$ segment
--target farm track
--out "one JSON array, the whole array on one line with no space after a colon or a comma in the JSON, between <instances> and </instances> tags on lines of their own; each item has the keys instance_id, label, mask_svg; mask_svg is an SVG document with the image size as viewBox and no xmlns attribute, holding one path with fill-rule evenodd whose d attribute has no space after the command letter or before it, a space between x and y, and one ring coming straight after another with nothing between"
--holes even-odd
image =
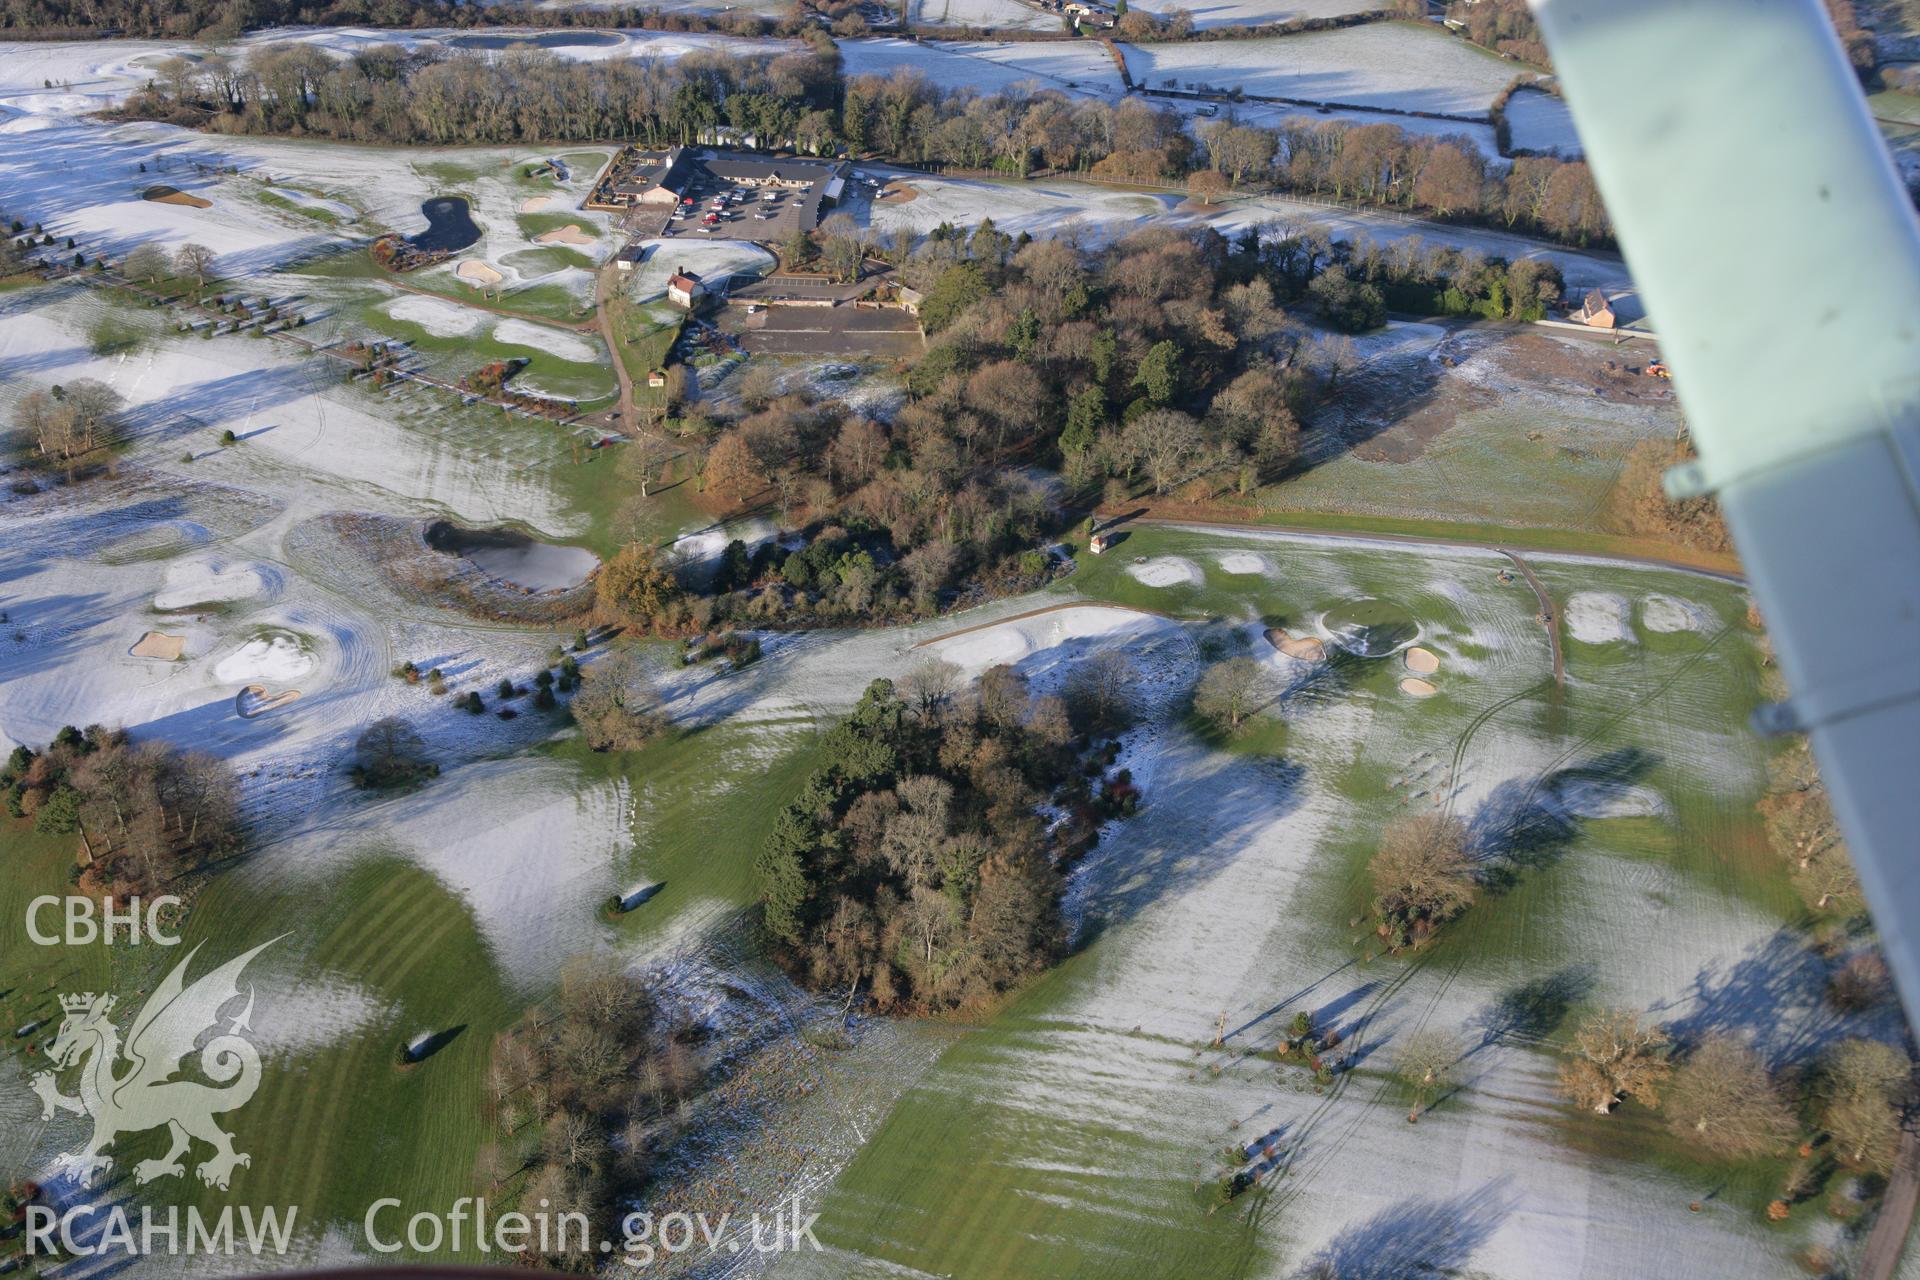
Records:
<instances>
[{"instance_id":1,"label":"farm track","mask_svg":"<svg viewBox=\"0 0 1920 1280\"><path fill-rule=\"evenodd\" d=\"M1553 666L1553 679L1556 687L1565 687L1565 666L1560 631L1561 622L1558 611L1545 588L1526 561L1516 552L1503 547L1498 549L1517 566L1533 590L1540 605L1551 645Z\"/></svg>"},{"instance_id":2,"label":"farm track","mask_svg":"<svg viewBox=\"0 0 1920 1280\"><path fill-rule=\"evenodd\" d=\"M1517 702L1544 692L1547 685L1543 682L1498 699L1476 714L1456 740L1447 775L1448 797L1444 812L1451 817L1467 750L1474 736L1498 713Z\"/></svg>"},{"instance_id":3,"label":"farm track","mask_svg":"<svg viewBox=\"0 0 1920 1280\"><path fill-rule=\"evenodd\" d=\"M1679 663L1650 689L1636 696L1599 722L1592 730L1578 737L1539 771L1520 800L1518 811L1525 812L1544 781L1607 731L1629 717L1637 714L1651 702L1662 696L1700 661L1715 652L1728 635L1734 630L1735 624L1727 623L1715 632L1700 649Z\"/></svg>"}]
</instances>

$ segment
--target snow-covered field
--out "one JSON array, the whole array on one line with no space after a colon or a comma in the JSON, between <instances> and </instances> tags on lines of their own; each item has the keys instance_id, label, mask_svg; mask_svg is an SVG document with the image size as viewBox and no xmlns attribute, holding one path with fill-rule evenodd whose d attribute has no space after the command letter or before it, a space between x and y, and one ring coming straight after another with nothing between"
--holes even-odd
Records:
<instances>
[{"instance_id":1,"label":"snow-covered field","mask_svg":"<svg viewBox=\"0 0 1920 1280\"><path fill-rule=\"evenodd\" d=\"M918 26L938 26L1045 30L1062 31L1061 16L1015 0L912 0L911 21Z\"/></svg>"},{"instance_id":2,"label":"snow-covered field","mask_svg":"<svg viewBox=\"0 0 1920 1280\"><path fill-rule=\"evenodd\" d=\"M1634 639L1629 602L1622 596L1601 592L1580 592L1569 597L1564 607L1565 621L1574 639L1590 644L1607 644L1619 642L1630 642Z\"/></svg>"},{"instance_id":3,"label":"snow-covered field","mask_svg":"<svg viewBox=\"0 0 1920 1280\"><path fill-rule=\"evenodd\" d=\"M1215 104L1220 114L1209 118L1197 115L1203 104L1193 99L1164 98L1155 101L1185 113L1194 128L1212 119L1230 119L1250 125L1274 129L1305 127L1332 122L1347 125L1391 124L1409 134L1437 138L1463 139L1482 154L1492 169L1502 172L1509 161L1500 156L1494 126L1451 119L1434 119L1361 110L1313 109L1257 103Z\"/></svg>"},{"instance_id":4,"label":"snow-covered field","mask_svg":"<svg viewBox=\"0 0 1920 1280\"><path fill-rule=\"evenodd\" d=\"M1511 145L1515 150L1554 154L1569 159L1581 157L1583 150L1571 113L1563 99L1556 95L1537 90L1519 90L1509 97L1506 110Z\"/></svg>"},{"instance_id":5,"label":"snow-covered field","mask_svg":"<svg viewBox=\"0 0 1920 1280\"><path fill-rule=\"evenodd\" d=\"M1191 223L1215 227L1225 235L1268 223L1321 226L1337 239L1350 240L1364 236L1382 242L1412 237L1429 244L1446 244L1512 260L1523 257L1545 258L1559 266L1571 292L1597 286L1630 294L1635 287L1624 263L1615 257L1543 246L1540 242L1490 229L1448 227L1359 210L1331 207L1282 196L1262 196L1235 200L1205 212L1181 208L1184 198L1172 193L1123 192L1062 178L1019 182L933 176L878 166L865 168L908 184L919 194L906 203L874 203L871 224L884 233L901 226L922 234L945 222L971 226L990 216L1001 230L1042 235L1072 233L1095 239L1121 236L1133 228L1155 222Z\"/></svg>"},{"instance_id":6,"label":"snow-covered field","mask_svg":"<svg viewBox=\"0 0 1920 1280\"><path fill-rule=\"evenodd\" d=\"M1123 45L1134 82L1151 87L1194 88L1219 92L1238 90L1257 95L1484 117L1494 96L1515 75L1515 67L1433 29L1404 23L1377 23L1344 29L1246 41Z\"/></svg>"},{"instance_id":7,"label":"snow-covered field","mask_svg":"<svg viewBox=\"0 0 1920 1280\"><path fill-rule=\"evenodd\" d=\"M902 69L920 73L936 85L946 90L973 89L983 94L999 93L1021 84L1086 96L1116 97L1120 89L1117 69L1099 42L1088 40L997 42L918 42L892 38L839 41L846 74L890 76Z\"/></svg>"},{"instance_id":8,"label":"snow-covered field","mask_svg":"<svg viewBox=\"0 0 1920 1280\"><path fill-rule=\"evenodd\" d=\"M1238 25L1255 26L1301 19L1333 17L1378 8L1377 0L1197 0L1192 4L1184 6L1198 28Z\"/></svg>"}]
</instances>

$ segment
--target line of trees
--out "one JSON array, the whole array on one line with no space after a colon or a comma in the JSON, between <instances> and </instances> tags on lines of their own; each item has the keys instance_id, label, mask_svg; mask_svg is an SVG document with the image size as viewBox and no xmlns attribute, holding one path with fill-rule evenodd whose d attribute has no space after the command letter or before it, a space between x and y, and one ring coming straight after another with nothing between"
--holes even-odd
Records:
<instances>
[{"instance_id":1,"label":"line of trees","mask_svg":"<svg viewBox=\"0 0 1920 1280\"><path fill-rule=\"evenodd\" d=\"M241 133L278 133L397 143L489 143L624 138L652 147L697 141L724 125L810 151L830 147L835 135L832 112L838 98L838 52L829 38L818 32L810 45L790 52L747 56L700 49L667 63L650 59L571 60L533 49L515 49L495 57L447 53L436 45L409 50L386 46L360 51L341 63L311 45L268 46L240 60L215 52L193 62L179 57L162 62L149 84L123 108L126 114Z\"/></svg>"},{"instance_id":2,"label":"line of trees","mask_svg":"<svg viewBox=\"0 0 1920 1280\"><path fill-rule=\"evenodd\" d=\"M758 859L765 925L786 965L813 987L864 987L879 1008L947 1009L1001 993L1057 957L1065 941L1058 908L1064 882L1060 867L1091 841L1099 819L1116 810L1112 785L1093 790L1109 752L1081 766L1090 742L1125 725L1131 672L1123 656L1111 653L1076 670L1064 695L1034 696L1023 676L1008 666L993 667L968 689L949 664L929 660L896 685L874 680L850 715L827 734L818 753L820 764L779 818ZM1045 800L1070 816L1050 832L1038 813Z\"/></svg>"},{"instance_id":3,"label":"line of trees","mask_svg":"<svg viewBox=\"0 0 1920 1280\"><path fill-rule=\"evenodd\" d=\"M775 55L696 51L669 63L641 60L576 61L529 48L491 59L424 49L374 48L340 62L305 44L264 48L240 63L222 54L166 61L126 113L236 132L305 134L381 142L484 143L626 138L651 146L711 139L722 126L772 145L819 153L877 154L900 162L998 170L1024 176L1039 167L1128 182L1188 184L1205 199L1251 184L1508 227L1583 245L1611 239L1611 225L1585 164L1528 156L1498 174L1471 139L1410 134L1395 124L1292 120L1272 129L1220 117L1191 130L1179 111L1132 96L1117 104L1017 86L996 95L940 88L916 69L843 80L837 47L816 28L807 48Z\"/></svg>"},{"instance_id":4,"label":"line of trees","mask_svg":"<svg viewBox=\"0 0 1920 1280\"><path fill-rule=\"evenodd\" d=\"M157 740L133 744L125 732L94 725L85 730L64 726L43 752L17 746L0 772L9 814L30 819L41 834L78 836L84 856L84 885L119 896L151 895L172 878L238 851L241 845L237 779L230 765L213 756Z\"/></svg>"},{"instance_id":5,"label":"line of trees","mask_svg":"<svg viewBox=\"0 0 1920 1280\"><path fill-rule=\"evenodd\" d=\"M671 31L703 31L745 36L793 34L812 23L811 7L797 2L777 19L742 11L714 14L636 4L564 6L507 3L485 5L461 4L453 0L8 0L0 9L0 29L12 33L42 33L80 36L108 31L131 37L227 41L251 30L283 26L371 26L385 28L482 28L495 26L551 28L638 28ZM844 0L817 5L817 10L832 17L846 7Z\"/></svg>"},{"instance_id":6,"label":"line of trees","mask_svg":"<svg viewBox=\"0 0 1920 1280\"><path fill-rule=\"evenodd\" d=\"M1002 171L1022 177L1037 167L1138 183L1187 183L1207 198L1248 185L1354 200L1446 218L1477 221L1584 245L1610 241L1612 227L1585 163L1524 156L1505 174L1496 173L1472 139L1409 133L1395 124L1289 120L1276 129L1242 123L1228 115L1204 122L1192 132L1180 111L1133 96L1116 103L1014 89L984 97L972 89L943 90L914 69L900 69L888 77L862 76L846 81L839 137L854 154L871 151L900 161Z\"/></svg>"},{"instance_id":7,"label":"line of trees","mask_svg":"<svg viewBox=\"0 0 1920 1280\"><path fill-rule=\"evenodd\" d=\"M1808 1067L1789 1070L1771 1068L1750 1043L1728 1032L1711 1032L1678 1049L1667 1029L1647 1022L1631 1010L1603 1007L1584 1017L1567 1044L1560 1079L1561 1091L1572 1101L1601 1115L1611 1114L1626 1098L1661 1111L1672 1134L1705 1158L1732 1160L1779 1154L1798 1147L1801 1159L1783 1193L1782 1207L1811 1183L1809 1161L1821 1137L1832 1139L1835 1160L1848 1167L1889 1171L1899 1142L1902 1109L1912 1100L1912 1063L1907 1052L1884 1042L1857 1038L1837 1039Z\"/></svg>"},{"instance_id":8,"label":"line of trees","mask_svg":"<svg viewBox=\"0 0 1920 1280\"><path fill-rule=\"evenodd\" d=\"M1847 919L1866 908L1860 883L1812 752L1804 738L1777 754L1769 764L1769 789L1758 805L1772 849L1789 864L1794 884L1813 912Z\"/></svg>"}]
</instances>

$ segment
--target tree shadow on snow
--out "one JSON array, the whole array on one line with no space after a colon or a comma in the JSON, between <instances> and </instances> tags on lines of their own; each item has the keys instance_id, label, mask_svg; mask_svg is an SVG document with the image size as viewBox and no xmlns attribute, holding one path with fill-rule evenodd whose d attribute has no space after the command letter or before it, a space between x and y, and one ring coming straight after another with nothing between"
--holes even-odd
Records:
<instances>
[{"instance_id":1,"label":"tree shadow on snow","mask_svg":"<svg viewBox=\"0 0 1920 1280\"><path fill-rule=\"evenodd\" d=\"M1455 1198L1413 1198L1388 1208L1367 1221L1345 1229L1307 1263L1299 1274L1300 1280L1412 1280L1416 1277L1457 1274L1513 1211L1514 1197L1502 1179Z\"/></svg>"},{"instance_id":2,"label":"tree shadow on snow","mask_svg":"<svg viewBox=\"0 0 1920 1280\"><path fill-rule=\"evenodd\" d=\"M1792 928L1781 928L1731 963L1715 959L1702 967L1681 997L1651 1010L1656 1016L1685 1009L1681 1016L1664 1019L1668 1033L1683 1052L1713 1034L1733 1035L1747 1042L1774 1070L1812 1058L1839 1037L1868 1036L1899 1044L1907 1032L1896 1001L1860 1012L1841 1011L1824 998L1830 974L1828 961Z\"/></svg>"},{"instance_id":3,"label":"tree shadow on snow","mask_svg":"<svg viewBox=\"0 0 1920 1280\"><path fill-rule=\"evenodd\" d=\"M1642 794L1639 784L1659 762L1655 754L1630 746L1531 778L1514 778L1495 788L1468 823L1468 846L1483 885L1497 892L1513 886L1522 871L1542 869L1558 861L1589 819L1627 813Z\"/></svg>"},{"instance_id":4,"label":"tree shadow on snow","mask_svg":"<svg viewBox=\"0 0 1920 1280\"><path fill-rule=\"evenodd\" d=\"M1572 1008L1588 997L1595 986L1596 972L1592 964L1584 963L1565 967L1541 978L1534 979L1504 991L1489 1005L1469 1018L1467 1027L1479 1035L1465 1057L1499 1044L1537 1044L1558 1030Z\"/></svg>"},{"instance_id":5,"label":"tree shadow on snow","mask_svg":"<svg viewBox=\"0 0 1920 1280\"><path fill-rule=\"evenodd\" d=\"M1284 759L1245 760L1207 754L1174 777L1163 767L1148 789L1146 807L1136 816L1112 827L1082 864L1078 889L1082 927L1073 949L1083 949L1108 928L1123 923L1162 898L1178 897L1255 851L1256 834L1298 807L1305 767Z\"/></svg>"}]
</instances>

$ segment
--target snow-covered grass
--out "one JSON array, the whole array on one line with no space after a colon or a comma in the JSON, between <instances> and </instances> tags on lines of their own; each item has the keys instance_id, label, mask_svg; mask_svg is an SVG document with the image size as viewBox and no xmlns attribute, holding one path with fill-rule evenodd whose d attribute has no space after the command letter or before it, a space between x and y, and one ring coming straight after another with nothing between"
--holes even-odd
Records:
<instances>
[{"instance_id":1,"label":"snow-covered grass","mask_svg":"<svg viewBox=\"0 0 1920 1280\"><path fill-rule=\"evenodd\" d=\"M1200 0L1186 7L1198 28L1238 25L1254 26L1303 19L1332 17L1379 8L1378 0Z\"/></svg>"},{"instance_id":2,"label":"snow-covered grass","mask_svg":"<svg viewBox=\"0 0 1920 1280\"><path fill-rule=\"evenodd\" d=\"M1023 83L1085 96L1115 97L1120 89L1117 69L1101 44L1092 40L996 42L917 42L891 38L839 41L846 74L889 76L902 69L918 72L943 89L973 88L984 94L997 93Z\"/></svg>"},{"instance_id":3,"label":"snow-covered grass","mask_svg":"<svg viewBox=\"0 0 1920 1280\"><path fill-rule=\"evenodd\" d=\"M1583 149L1570 111L1560 96L1537 90L1519 90L1510 96L1505 112L1509 127L1511 145L1515 150L1554 154L1571 159L1581 157Z\"/></svg>"},{"instance_id":4,"label":"snow-covered grass","mask_svg":"<svg viewBox=\"0 0 1920 1280\"><path fill-rule=\"evenodd\" d=\"M1242 90L1248 94L1484 117L1494 96L1514 77L1516 66L1423 24L1393 22L1249 41L1123 45L1134 82L1151 87L1197 88L1219 92Z\"/></svg>"},{"instance_id":5,"label":"snow-covered grass","mask_svg":"<svg viewBox=\"0 0 1920 1280\"><path fill-rule=\"evenodd\" d=\"M1573 638L1588 644L1631 643L1634 639L1629 601L1622 596L1610 593L1583 591L1569 596L1564 607L1565 622Z\"/></svg>"},{"instance_id":6,"label":"snow-covered grass","mask_svg":"<svg viewBox=\"0 0 1920 1280\"><path fill-rule=\"evenodd\" d=\"M357 210L343 201L326 198L288 187L267 187L266 194L282 199L336 221L351 222L359 216Z\"/></svg>"},{"instance_id":7,"label":"snow-covered grass","mask_svg":"<svg viewBox=\"0 0 1920 1280\"><path fill-rule=\"evenodd\" d=\"M414 294L405 294L386 304L382 310L394 319L417 325L435 337L459 337L474 333L489 321L486 312L463 306L456 302Z\"/></svg>"},{"instance_id":8,"label":"snow-covered grass","mask_svg":"<svg viewBox=\"0 0 1920 1280\"><path fill-rule=\"evenodd\" d=\"M496 323L493 332L494 340L506 346L516 346L551 354L564 361L576 363L590 363L599 359L604 351L597 343L577 333L515 319L507 319Z\"/></svg>"},{"instance_id":9,"label":"snow-covered grass","mask_svg":"<svg viewBox=\"0 0 1920 1280\"><path fill-rule=\"evenodd\" d=\"M1719 623L1710 610L1693 602L1658 593L1650 593L1641 600L1641 623L1649 632L1670 633L1681 631L1705 631L1713 629Z\"/></svg>"},{"instance_id":10,"label":"snow-covered grass","mask_svg":"<svg viewBox=\"0 0 1920 1280\"><path fill-rule=\"evenodd\" d=\"M1129 576L1146 586L1159 588L1202 583L1203 576L1199 566L1184 557L1162 556L1149 559L1136 557L1136 562L1128 565L1126 571Z\"/></svg>"},{"instance_id":11,"label":"snow-covered grass","mask_svg":"<svg viewBox=\"0 0 1920 1280\"><path fill-rule=\"evenodd\" d=\"M294 684L315 669L316 659L306 642L291 633L273 630L248 640L216 663L212 673L215 680L227 684L241 684L257 681L268 683L270 694Z\"/></svg>"},{"instance_id":12,"label":"snow-covered grass","mask_svg":"<svg viewBox=\"0 0 1920 1280\"><path fill-rule=\"evenodd\" d=\"M1016 0L913 0L910 19L915 25L928 26L1022 29L1062 31L1062 21L1059 15Z\"/></svg>"}]
</instances>

